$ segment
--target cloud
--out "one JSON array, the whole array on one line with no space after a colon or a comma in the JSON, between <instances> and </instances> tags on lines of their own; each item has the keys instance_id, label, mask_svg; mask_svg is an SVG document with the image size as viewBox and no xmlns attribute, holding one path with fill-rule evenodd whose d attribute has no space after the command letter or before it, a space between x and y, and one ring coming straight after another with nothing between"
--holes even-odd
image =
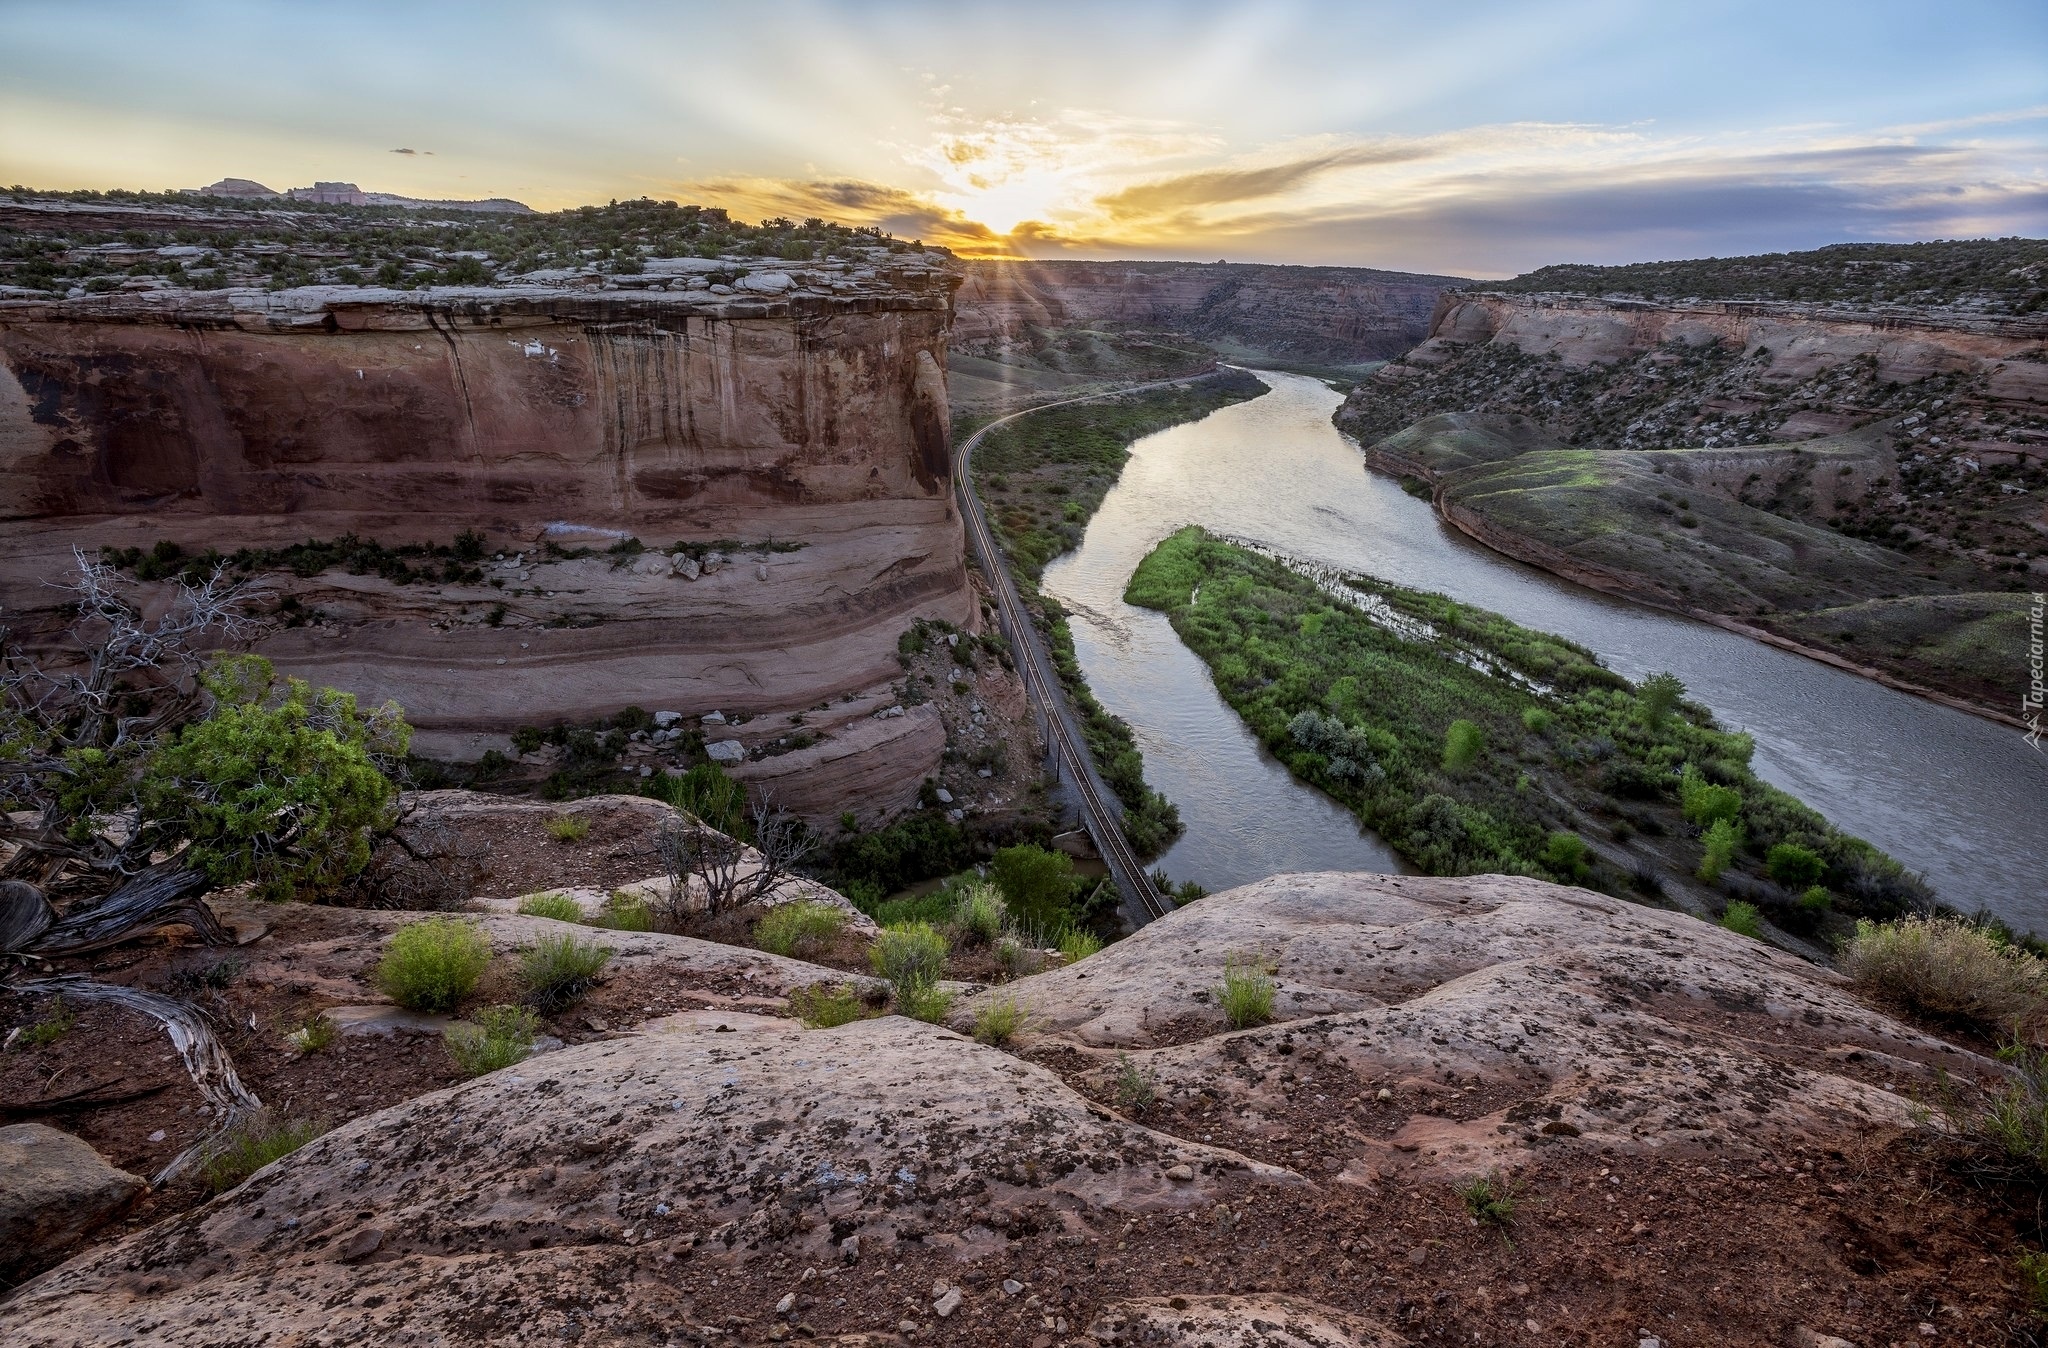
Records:
<instances>
[{"instance_id":1,"label":"cloud","mask_svg":"<svg viewBox=\"0 0 2048 1348\"><path fill-rule=\"evenodd\" d=\"M677 187L687 198L724 207L741 219L818 217L849 226L875 226L894 236L943 245L971 255L1006 254L1011 251L994 230L924 195L907 189L855 179L797 180L758 178L703 179Z\"/></svg>"},{"instance_id":2,"label":"cloud","mask_svg":"<svg viewBox=\"0 0 2048 1348\"><path fill-rule=\"evenodd\" d=\"M1123 189L1097 199L1096 204L1116 220L1134 220L1178 212L1192 208L1234 203L1281 195L1337 169L1418 161L1435 157L1440 151L1418 144L1363 145L1262 167L1199 171Z\"/></svg>"},{"instance_id":3,"label":"cloud","mask_svg":"<svg viewBox=\"0 0 2048 1348\"><path fill-rule=\"evenodd\" d=\"M432 156L435 152L417 150L410 148L396 148L388 152L399 155L410 156L421 155Z\"/></svg>"}]
</instances>

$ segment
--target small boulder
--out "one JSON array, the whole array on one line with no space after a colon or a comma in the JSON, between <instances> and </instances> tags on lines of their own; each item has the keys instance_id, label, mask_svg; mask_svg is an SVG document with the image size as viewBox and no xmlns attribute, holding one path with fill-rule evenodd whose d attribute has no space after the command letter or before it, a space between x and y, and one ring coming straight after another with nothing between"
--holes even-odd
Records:
<instances>
[{"instance_id":1,"label":"small boulder","mask_svg":"<svg viewBox=\"0 0 2048 1348\"><path fill-rule=\"evenodd\" d=\"M938 801L943 804L952 804L954 800L953 794L946 788L941 787L936 789L935 795Z\"/></svg>"},{"instance_id":2,"label":"small boulder","mask_svg":"<svg viewBox=\"0 0 2048 1348\"><path fill-rule=\"evenodd\" d=\"M678 552L669 557L671 574L693 581L699 578L702 568L698 562L687 554Z\"/></svg>"},{"instance_id":3,"label":"small boulder","mask_svg":"<svg viewBox=\"0 0 2048 1348\"><path fill-rule=\"evenodd\" d=\"M11 1281L57 1262L77 1243L116 1215L146 1187L143 1179L111 1165L84 1141L46 1125L30 1122L0 1128L0 1280Z\"/></svg>"},{"instance_id":4,"label":"small boulder","mask_svg":"<svg viewBox=\"0 0 2048 1348\"><path fill-rule=\"evenodd\" d=\"M654 724L659 728L665 730L676 725L682 718L682 713L671 710L664 710L653 713Z\"/></svg>"},{"instance_id":5,"label":"small boulder","mask_svg":"<svg viewBox=\"0 0 2048 1348\"><path fill-rule=\"evenodd\" d=\"M739 763L745 760L747 755L744 747L738 740L722 740L706 744L706 754L712 761L723 764Z\"/></svg>"}]
</instances>

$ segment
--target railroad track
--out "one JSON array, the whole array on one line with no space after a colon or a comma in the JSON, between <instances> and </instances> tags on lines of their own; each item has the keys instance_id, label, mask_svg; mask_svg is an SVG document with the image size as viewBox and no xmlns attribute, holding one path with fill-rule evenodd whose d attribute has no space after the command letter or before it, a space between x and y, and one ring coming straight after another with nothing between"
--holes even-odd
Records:
<instances>
[{"instance_id":1,"label":"railroad track","mask_svg":"<svg viewBox=\"0 0 2048 1348\"><path fill-rule=\"evenodd\" d=\"M969 540L996 593L999 625L1016 655L1029 700L1038 708L1049 751L1057 766L1064 762L1079 799L1083 821L1119 891L1127 917L1138 927L1175 909L1173 900L1159 892L1124 835L1121 804L1101 779L1074 712L1054 671L1039 631L1031 621L971 482L972 454L989 431L1042 410L1190 382L1196 375L1125 387L1040 405L991 421L957 447L953 484Z\"/></svg>"}]
</instances>

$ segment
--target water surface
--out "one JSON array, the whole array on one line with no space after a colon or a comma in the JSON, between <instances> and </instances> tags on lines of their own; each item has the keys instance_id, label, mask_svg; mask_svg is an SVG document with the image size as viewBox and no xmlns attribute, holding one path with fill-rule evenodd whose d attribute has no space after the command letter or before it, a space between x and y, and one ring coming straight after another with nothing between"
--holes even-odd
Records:
<instances>
[{"instance_id":1,"label":"water surface","mask_svg":"<svg viewBox=\"0 0 2048 1348\"><path fill-rule=\"evenodd\" d=\"M1945 900L1967 910L1981 906L2024 928L2048 933L2048 756L2026 745L2019 731L1928 702L1717 628L1599 595L1493 553L1441 524L1428 503L1408 496L1391 478L1364 470L1362 455L1329 422L1340 396L1313 378L1259 371L1272 392L1142 440L1076 550L1048 566L1043 587L1072 609L1077 654L1100 701L1132 724L1152 783L1178 804L1188 832L1161 860L1171 877L1221 889L1287 870L1399 868L1393 853L1337 803L1297 781L1257 744L1161 615L1123 604L1121 592L1140 559L1163 537L1188 523L1253 539L1290 554L1452 596L1584 644L1630 679L1669 669L1728 727L1755 736L1757 773L1924 874ZM2024 653L2014 652L2016 688Z\"/></svg>"}]
</instances>

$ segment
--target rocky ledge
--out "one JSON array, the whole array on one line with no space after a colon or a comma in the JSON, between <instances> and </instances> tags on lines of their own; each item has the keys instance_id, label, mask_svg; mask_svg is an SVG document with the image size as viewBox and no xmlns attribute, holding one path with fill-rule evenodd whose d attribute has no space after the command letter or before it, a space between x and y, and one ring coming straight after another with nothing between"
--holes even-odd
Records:
<instances>
[{"instance_id":1,"label":"rocky ledge","mask_svg":"<svg viewBox=\"0 0 2048 1348\"><path fill-rule=\"evenodd\" d=\"M1699 921L1533 880L1289 875L1199 901L1090 959L955 1003L953 1028L890 1017L806 1030L781 1007L792 960L748 1002L681 1011L354 1119L209 1203L54 1269L0 1305L0 1333L18 1345L411 1342L638 1344L766 1342L1064 1344L1728 1343L1989 1341L2026 1315L1998 1272L2011 1221L1927 1161L1928 1123L1915 1098L1996 1074L1995 1064L1861 1004L1840 977ZM1270 969L1279 989L1269 1024L1231 1030L1215 1002L1226 969ZM966 1037L977 1009L1001 998L1028 1008L1027 1029L1002 1049Z\"/></svg>"}]
</instances>

